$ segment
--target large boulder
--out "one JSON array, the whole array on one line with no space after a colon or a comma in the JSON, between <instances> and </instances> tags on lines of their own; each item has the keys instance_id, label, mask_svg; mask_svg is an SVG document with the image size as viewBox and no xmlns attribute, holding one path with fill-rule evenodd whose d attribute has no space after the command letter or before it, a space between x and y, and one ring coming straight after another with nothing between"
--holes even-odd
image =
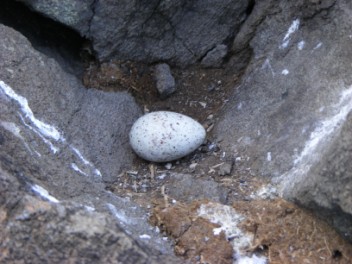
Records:
<instances>
[{"instance_id":1,"label":"large boulder","mask_svg":"<svg viewBox=\"0 0 352 264\"><path fill-rule=\"evenodd\" d=\"M151 256L156 253L145 248L143 248L134 241L117 225L114 218L105 214L91 211L80 205L69 203L61 203L45 201L28 193L26 195L25 190L30 190L30 186L21 183L21 176L8 173L0 168L0 240L0 263L65 263L69 262L80 263L159 263L174 263L167 256L161 257Z\"/></svg>"},{"instance_id":2,"label":"large boulder","mask_svg":"<svg viewBox=\"0 0 352 264\"><path fill-rule=\"evenodd\" d=\"M149 227L147 211L128 199L119 197L105 189L105 182L115 181L124 169L132 165L133 154L128 142L128 132L133 122L141 113L132 97L124 92L109 93L92 89L86 90L76 77L64 71L55 60L34 50L28 40L13 29L0 25L0 112L0 180L1 200L0 224L1 236L0 243L3 261L12 262L27 256L29 262L45 262L49 259L57 263L71 259L93 258L102 263L120 260L124 263L153 263L153 258L149 259L149 254L172 253L170 245ZM149 247L158 250L150 252L144 244L142 234L150 238ZM143 244L143 248L137 245L136 239Z\"/></svg>"},{"instance_id":3,"label":"large boulder","mask_svg":"<svg viewBox=\"0 0 352 264\"><path fill-rule=\"evenodd\" d=\"M350 59L352 54L351 37L349 31L351 24L352 7L350 1L281 1L275 5L272 1L264 1L259 5L254 7L253 16L248 19L235 40L233 48L236 53L250 48L253 56L241 83L225 108L223 117L216 129L217 136L223 139L222 145L236 161L235 169L237 174L246 173L272 178L279 184L284 197L300 201L303 205L308 206L320 212L322 206L331 213L342 210L351 216L351 196L348 191L351 186L348 179L348 164L340 159L336 161L341 168L340 172L331 173L336 166L327 165L326 161L334 157L338 153L346 157L349 147L338 144L331 139L338 137L337 141L347 143L343 134L339 135L339 129L346 121L346 116L352 109L352 94L351 90L352 78ZM326 172L323 166L331 166ZM345 228L339 229L347 235Z\"/></svg>"},{"instance_id":4,"label":"large boulder","mask_svg":"<svg viewBox=\"0 0 352 264\"><path fill-rule=\"evenodd\" d=\"M305 161L297 168L288 172L282 180L281 184L284 196L315 210L326 219L344 235L350 239L352 238L352 201L351 197L352 183L352 165L351 161L352 157L352 113L350 112L341 129L337 128L332 140L322 151L321 156L318 161L314 162Z\"/></svg>"},{"instance_id":5,"label":"large boulder","mask_svg":"<svg viewBox=\"0 0 352 264\"><path fill-rule=\"evenodd\" d=\"M32 152L38 152L37 156L46 158L49 153L61 156L59 160L66 160L65 168L69 168L73 162L85 173L89 175L96 175L88 171L99 169L104 181L113 181L112 175L118 175L122 170L131 164L133 156L128 143L128 132L133 122L142 113L131 96L125 93L110 93L94 90L86 90L78 79L62 70L55 60L37 52L33 49L25 38L9 28L1 26L2 44L0 51L0 80L5 84L1 86L3 93L8 90L3 97L3 103L2 121L16 125L20 131L26 143L26 134L37 145ZM72 161L72 155L76 156L76 161ZM99 164L92 165L99 158Z\"/></svg>"},{"instance_id":6,"label":"large boulder","mask_svg":"<svg viewBox=\"0 0 352 264\"><path fill-rule=\"evenodd\" d=\"M184 66L199 61L210 52L212 59L206 59L206 65L211 66L213 60L215 66L219 66L228 51L226 46L238 31L246 16L246 11L250 1L246 0L237 1L225 0L208 1L198 0L187 1L183 0L175 1L95 1L65 1L21 0L33 9L54 20L64 24L74 29L92 41L93 47L99 59L105 61L113 59L134 60L147 62L166 61L175 65ZM213 53L217 47L222 47L220 52Z\"/></svg>"},{"instance_id":7,"label":"large boulder","mask_svg":"<svg viewBox=\"0 0 352 264\"><path fill-rule=\"evenodd\" d=\"M49 0L51 1L35 0L19 0L29 6L35 11L44 15L52 19L76 30L83 36L89 36L89 32L90 22L94 14L94 0L82 1L77 0L72 1L68 0L61 1Z\"/></svg>"}]
</instances>

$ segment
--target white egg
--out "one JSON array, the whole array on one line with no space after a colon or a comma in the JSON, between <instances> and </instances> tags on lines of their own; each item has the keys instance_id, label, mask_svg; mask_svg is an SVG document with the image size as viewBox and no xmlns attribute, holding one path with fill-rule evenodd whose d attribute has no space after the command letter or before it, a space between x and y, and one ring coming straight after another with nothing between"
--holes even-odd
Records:
<instances>
[{"instance_id":1,"label":"white egg","mask_svg":"<svg viewBox=\"0 0 352 264\"><path fill-rule=\"evenodd\" d=\"M185 156L197 149L204 141L206 134L205 130L201 124L189 117L178 113L166 111L160 111L147 114L139 118L132 126L129 136L131 145L134 151L141 157L147 160L155 162L165 162L175 160Z\"/></svg>"}]
</instances>

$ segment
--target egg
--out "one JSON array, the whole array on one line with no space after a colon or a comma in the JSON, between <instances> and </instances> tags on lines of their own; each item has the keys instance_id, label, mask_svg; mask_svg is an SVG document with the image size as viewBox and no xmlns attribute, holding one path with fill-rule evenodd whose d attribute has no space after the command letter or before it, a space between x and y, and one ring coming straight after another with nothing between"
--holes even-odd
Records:
<instances>
[{"instance_id":1,"label":"egg","mask_svg":"<svg viewBox=\"0 0 352 264\"><path fill-rule=\"evenodd\" d=\"M202 125L193 119L185 115L173 112L165 111L158 111L149 113L139 118L132 126L129 136L131 147L139 156L146 160L156 162L166 162L178 159L187 155L196 150L203 142L206 136L206 132Z\"/></svg>"}]
</instances>

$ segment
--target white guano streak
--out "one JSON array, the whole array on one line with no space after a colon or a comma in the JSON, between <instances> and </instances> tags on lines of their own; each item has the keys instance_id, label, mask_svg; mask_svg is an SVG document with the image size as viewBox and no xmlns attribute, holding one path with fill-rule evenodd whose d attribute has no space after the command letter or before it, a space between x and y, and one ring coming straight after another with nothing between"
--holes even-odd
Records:
<instances>
[{"instance_id":1,"label":"white guano streak","mask_svg":"<svg viewBox=\"0 0 352 264\"><path fill-rule=\"evenodd\" d=\"M352 109L352 85L341 93L339 103L334 106L335 109L338 109L338 112L334 115L323 121L320 126L319 126L311 133L309 141L306 143L304 148L299 157L295 159L294 164L298 164L309 157L313 153L323 140L325 140L338 128L342 125L348 114Z\"/></svg>"},{"instance_id":2,"label":"white guano streak","mask_svg":"<svg viewBox=\"0 0 352 264\"><path fill-rule=\"evenodd\" d=\"M75 154L76 154L85 165L91 165L91 163L87 160L86 160L78 149L72 146L70 146L70 147Z\"/></svg>"},{"instance_id":3,"label":"white guano streak","mask_svg":"<svg viewBox=\"0 0 352 264\"><path fill-rule=\"evenodd\" d=\"M102 176L101 171L96 168L95 167L92 163L85 158L84 157L78 149L71 145L70 148L79 158L84 164L85 165L90 167L93 168L94 174L99 177L101 178Z\"/></svg>"},{"instance_id":4,"label":"white guano streak","mask_svg":"<svg viewBox=\"0 0 352 264\"><path fill-rule=\"evenodd\" d=\"M127 216L122 212L120 213L114 205L110 203L107 203L107 206L112 214L121 222L125 224L131 223L131 222Z\"/></svg>"},{"instance_id":5,"label":"white guano streak","mask_svg":"<svg viewBox=\"0 0 352 264\"><path fill-rule=\"evenodd\" d=\"M9 97L14 100L17 101L21 108L22 113L37 127L42 135L46 137L51 138L57 141L61 139L61 135L59 131L54 127L39 120L35 117L33 113L28 104L28 100L24 97L20 95L17 94L11 87L1 80L0 81L0 87L3 92Z\"/></svg>"},{"instance_id":6,"label":"white guano streak","mask_svg":"<svg viewBox=\"0 0 352 264\"><path fill-rule=\"evenodd\" d=\"M59 203L59 200L54 197L50 195L48 191L42 187L38 185L34 184L35 185L31 186L31 189L36 193L42 197L50 201L51 202L55 203Z\"/></svg>"},{"instance_id":7,"label":"white guano streak","mask_svg":"<svg viewBox=\"0 0 352 264\"><path fill-rule=\"evenodd\" d=\"M88 175L79 168L75 163L71 163L71 168L75 171L83 175L88 176Z\"/></svg>"},{"instance_id":8,"label":"white guano streak","mask_svg":"<svg viewBox=\"0 0 352 264\"><path fill-rule=\"evenodd\" d=\"M283 49L287 47L290 41L291 37L292 34L298 30L300 25L300 21L299 19L295 19L291 24L284 38L283 39L282 44L280 46L281 49Z\"/></svg>"},{"instance_id":9,"label":"white guano streak","mask_svg":"<svg viewBox=\"0 0 352 264\"><path fill-rule=\"evenodd\" d=\"M43 136L41 132L37 130L28 124L27 124L22 115L22 114L19 113L19 116L22 122L25 126L36 134L42 139L44 143L48 145L53 153L56 154L59 150L59 148L55 146L52 142Z\"/></svg>"}]
</instances>

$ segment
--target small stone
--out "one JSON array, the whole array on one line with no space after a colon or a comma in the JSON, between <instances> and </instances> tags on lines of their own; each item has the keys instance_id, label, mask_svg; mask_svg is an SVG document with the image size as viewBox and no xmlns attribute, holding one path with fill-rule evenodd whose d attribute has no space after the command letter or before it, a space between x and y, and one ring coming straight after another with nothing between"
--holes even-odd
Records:
<instances>
[{"instance_id":1,"label":"small stone","mask_svg":"<svg viewBox=\"0 0 352 264\"><path fill-rule=\"evenodd\" d=\"M166 165L165 163L165 167L168 171L169 170L172 168L172 163L167 163Z\"/></svg>"},{"instance_id":2,"label":"small stone","mask_svg":"<svg viewBox=\"0 0 352 264\"><path fill-rule=\"evenodd\" d=\"M230 175L232 168L232 163L228 162L227 162L223 164L219 167L219 172L217 173L221 176Z\"/></svg>"},{"instance_id":3,"label":"small stone","mask_svg":"<svg viewBox=\"0 0 352 264\"><path fill-rule=\"evenodd\" d=\"M194 171L198 164L199 163L193 163L191 164L190 164L189 168L193 171Z\"/></svg>"},{"instance_id":4,"label":"small stone","mask_svg":"<svg viewBox=\"0 0 352 264\"><path fill-rule=\"evenodd\" d=\"M172 75L169 65L165 63L162 63L155 66L155 76L157 89L162 99L166 98L176 91L176 86L174 77Z\"/></svg>"}]
</instances>

